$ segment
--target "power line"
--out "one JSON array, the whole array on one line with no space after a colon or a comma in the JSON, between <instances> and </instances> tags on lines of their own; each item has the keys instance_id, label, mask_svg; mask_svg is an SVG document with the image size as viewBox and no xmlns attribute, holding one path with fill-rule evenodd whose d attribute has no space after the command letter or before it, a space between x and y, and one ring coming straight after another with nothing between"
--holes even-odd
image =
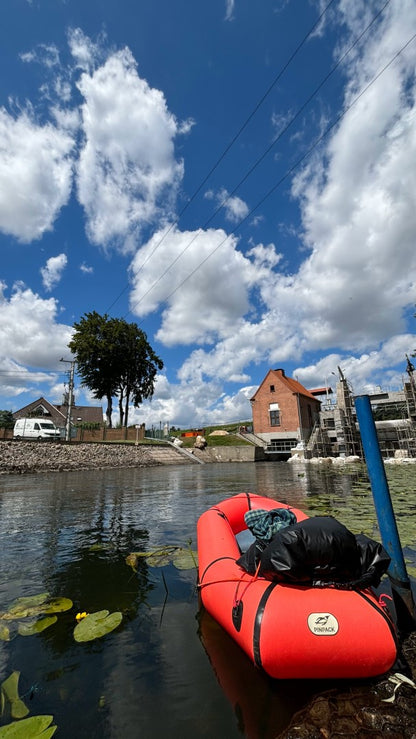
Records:
<instances>
[{"instance_id":1,"label":"power line","mask_svg":"<svg viewBox=\"0 0 416 739\"><path fill-rule=\"evenodd\" d=\"M57 375L63 375L67 373L61 370L54 370L32 369L28 369L26 370L0 370L0 375L14 376L20 374L25 375L34 374Z\"/></svg>"},{"instance_id":2,"label":"power line","mask_svg":"<svg viewBox=\"0 0 416 739\"><path fill-rule=\"evenodd\" d=\"M178 224L180 219L206 183L241 135L289 66L306 42L312 35L321 22L326 13L335 0L329 0L329 1L315 22L294 50L287 61L277 74L243 123L227 145L219 157L190 197L179 213L175 221L171 223L151 252L140 266L139 271L143 268L159 247L173 228ZM115 304L126 291L129 287L128 283L111 304L106 312L108 313Z\"/></svg>"},{"instance_id":3,"label":"power line","mask_svg":"<svg viewBox=\"0 0 416 739\"><path fill-rule=\"evenodd\" d=\"M204 260L202 260L176 288L163 299L167 302L183 285L186 282L212 257L218 250L254 213L302 163L316 148L368 90L394 62L400 55L416 38L416 34L414 34L381 70L366 86L346 108L325 130L315 141L311 147L296 161L275 184L237 225L215 248Z\"/></svg>"},{"instance_id":4,"label":"power line","mask_svg":"<svg viewBox=\"0 0 416 739\"><path fill-rule=\"evenodd\" d=\"M207 228L214 218L233 196L273 148L277 144L307 106L342 63L347 56L355 47L376 21L383 12L391 0L386 0L385 4L381 8L335 64L286 125L273 140L233 189L198 230L189 242L180 253L168 266L164 271L133 306L133 307L124 314L124 317L140 304L144 299L163 278L195 241L203 230ZM220 245L226 241L244 221L251 216L254 211L252 209L244 219L239 223L234 231L230 232ZM140 271L168 233L167 231L158 243L155 248L141 266L139 270Z\"/></svg>"}]
</instances>

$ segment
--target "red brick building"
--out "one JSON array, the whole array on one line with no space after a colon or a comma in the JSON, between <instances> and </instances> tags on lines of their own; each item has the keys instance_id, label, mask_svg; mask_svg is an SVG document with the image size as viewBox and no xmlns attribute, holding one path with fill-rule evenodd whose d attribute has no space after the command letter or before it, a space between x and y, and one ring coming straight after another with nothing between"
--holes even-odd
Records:
<instances>
[{"instance_id":1,"label":"red brick building","mask_svg":"<svg viewBox=\"0 0 416 739\"><path fill-rule=\"evenodd\" d=\"M307 441L315 424L319 420L320 401L298 381L286 376L283 369L270 370L251 399L253 424L253 433L268 444L268 450L287 456L298 443Z\"/></svg>"}]
</instances>

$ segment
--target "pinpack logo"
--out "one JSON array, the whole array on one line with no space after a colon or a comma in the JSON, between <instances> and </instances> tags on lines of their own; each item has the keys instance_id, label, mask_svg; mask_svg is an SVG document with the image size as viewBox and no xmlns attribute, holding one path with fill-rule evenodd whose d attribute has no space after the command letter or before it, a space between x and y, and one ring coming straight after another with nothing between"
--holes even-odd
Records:
<instances>
[{"instance_id":1,"label":"pinpack logo","mask_svg":"<svg viewBox=\"0 0 416 739\"><path fill-rule=\"evenodd\" d=\"M308 627L312 633L318 636L333 636L338 632L339 628L338 622L335 616L329 613L311 613L308 617Z\"/></svg>"}]
</instances>

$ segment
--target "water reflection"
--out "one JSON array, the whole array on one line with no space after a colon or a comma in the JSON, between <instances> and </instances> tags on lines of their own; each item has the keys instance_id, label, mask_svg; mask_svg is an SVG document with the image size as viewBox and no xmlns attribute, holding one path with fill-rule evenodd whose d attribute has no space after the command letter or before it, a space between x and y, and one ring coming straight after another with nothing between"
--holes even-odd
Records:
<instances>
[{"instance_id":1,"label":"water reflection","mask_svg":"<svg viewBox=\"0 0 416 739\"><path fill-rule=\"evenodd\" d=\"M61 737L137 738L194 737L271 737L288 724L294 711L301 707L323 687L316 683L276 683L262 676L215 623L197 619L196 572L177 570L171 565L160 571L141 562L136 575L124 560L131 551L149 550L162 544L185 545L189 539L196 543L196 522L202 511L219 500L244 490L274 497L311 513L326 511L349 525L351 520L360 529L374 526L375 516L368 484L359 471L333 472L309 466L274 463L190 466L1 477L0 482L0 534L4 549L0 577L0 611L17 597L48 591L54 596L67 596L75 602L73 611L59 615L58 622L40 635L0 643L0 682L14 669L21 670L20 692L27 695L31 714L52 713ZM123 611L123 622L117 631L96 642L77 644L72 637L77 610L90 612L104 608ZM400 523L416 520L410 492L415 492L413 479L401 480L395 492L403 512ZM415 553L415 528L406 529L406 547Z\"/></svg>"},{"instance_id":2,"label":"water reflection","mask_svg":"<svg viewBox=\"0 0 416 739\"><path fill-rule=\"evenodd\" d=\"M235 713L237 723L242 735L250 739L273 739L286 728L293 716L318 689L323 690L329 687L329 683L312 683L308 681L281 681L273 680L254 666L247 656L206 611L202 608L199 614L200 637L218 681Z\"/></svg>"}]
</instances>

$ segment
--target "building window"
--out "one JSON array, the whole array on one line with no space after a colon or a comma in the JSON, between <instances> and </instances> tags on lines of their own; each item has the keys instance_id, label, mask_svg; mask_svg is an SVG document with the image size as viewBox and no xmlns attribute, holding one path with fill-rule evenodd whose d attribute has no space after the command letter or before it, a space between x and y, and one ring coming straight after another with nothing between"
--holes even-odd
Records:
<instances>
[{"instance_id":1,"label":"building window","mask_svg":"<svg viewBox=\"0 0 416 739\"><path fill-rule=\"evenodd\" d=\"M280 410L271 410L269 411L270 415L270 425L273 426L280 426Z\"/></svg>"},{"instance_id":2,"label":"building window","mask_svg":"<svg viewBox=\"0 0 416 739\"><path fill-rule=\"evenodd\" d=\"M275 387L274 385L270 385L270 392L274 393L275 391Z\"/></svg>"},{"instance_id":3,"label":"building window","mask_svg":"<svg viewBox=\"0 0 416 739\"><path fill-rule=\"evenodd\" d=\"M292 439L285 439L281 440L275 439L271 439L271 440L266 451L271 452L288 452L296 446L296 439L290 438Z\"/></svg>"}]
</instances>

